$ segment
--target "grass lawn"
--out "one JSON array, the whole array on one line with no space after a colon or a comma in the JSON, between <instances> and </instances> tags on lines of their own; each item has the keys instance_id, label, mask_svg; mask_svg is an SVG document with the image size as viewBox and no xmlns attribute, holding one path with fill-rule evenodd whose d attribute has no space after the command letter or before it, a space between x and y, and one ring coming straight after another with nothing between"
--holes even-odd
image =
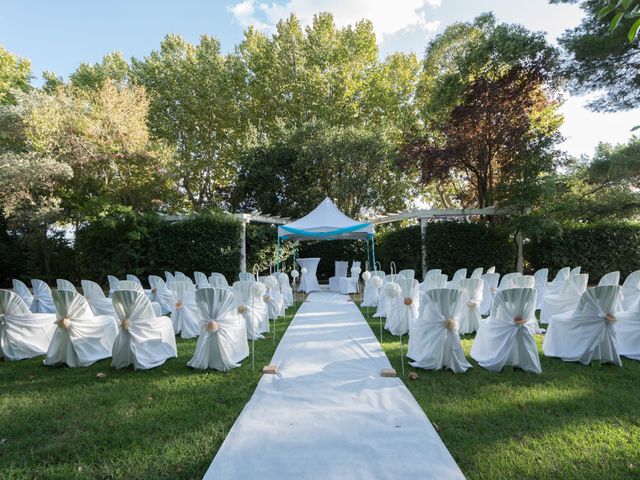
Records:
<instances>
[{"instance_id":1,"label":"grass lawn","mask_svg":"<svg viewBox=\"0 0 640 480\"><path fill-rule=\"evenodd\" d=\"M195 348L195 340L178 340L178 357L158 369L142 372L112 370L108 359L86 369L48 368L41 365L41 358L15 363L0 363L0 479L27 478L201 478L232 425L253 392L260 377L260 368L269 361L275 348L270 337L256 343L256 372L252 372L250 359L228 374L194 371L185 367ZM440 429L442 438L468 479L518 479L522 478L577 479L597 479L640 478L640 363L625 359L623 368L608 366L591 368L542 357L543 375L537 376L518 371L493 374L476 367L465 374L414 370L406 365L406 373L417 371L420 378L406 383L429 417ZM382 343L397 372L401 372L398 340L385 332ZM278 339L290 321L295 308L289 310L287 318L278 322ZM468 354L473 339L470 335L462 341ZM371 326L378 336L378 319L372 319ZM105 378L96 377L99 372L107 373Z\"/></svg>"},{"instance_id":2,"label":"grass lawn","mask_svg":"<svg viewBox=\"0 0 640 480\"><path fill-rule=\"evenodd\" d=\"M277 345L268 337L255 343L256 355L256 372L252 371L250 357L240 367L228 373L194 371L185 366L195 350L196 339L178 341L178 358L170 360L163 366L149 371L115 370L110 367L110 359L99 362L88 368L50 368L42 365L42 357L19 362L0 362L0 479L48 478L108 478L189 479L202 477L240 412L255 390L263 365L268 364ZM281 337L299 304L288 310L287 318L278 320L277 339ZM96 377L99 372L106 373L105 379Z\"/></svg>"},{"instance_id":3,"label":"grass lawn","mask_svg":"<svg viewBox=\"0 0 640 480\"><path fill-rule=\"evenodd\" d=\"M623 368L607 365L595 368L544 357L541 348L543 337L537 337L543 371L541 375L528 374L519 370L492 373L482 369L469 357L474 335L465 335L462 342L467 356L474 368L462 375L446 371L431 372L410 367L405 362L405 374L414 371L418 373L418 380L405 382L432 422L440 428L440 436L468 479L640 479L640 363L623 358ZM401 372L399 339L385 332L383 336L383 346L397 372ZM368 318L374 333L379 336L379 319ZM403 341L405 355L407 346L405 337Z\"/></svg>"}]
</instances>

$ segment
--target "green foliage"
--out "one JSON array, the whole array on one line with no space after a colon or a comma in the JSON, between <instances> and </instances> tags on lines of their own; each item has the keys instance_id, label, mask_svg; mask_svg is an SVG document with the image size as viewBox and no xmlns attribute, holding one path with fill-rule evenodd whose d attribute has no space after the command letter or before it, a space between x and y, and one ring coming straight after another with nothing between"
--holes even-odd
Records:
<instances>
[{"instance_id":1,"label":"green foliage","mask_svg":"<svg viewBox=\"0 0 640 480\"><path fill-rule=\"evenodd\" d=\"M234 192L234 204L244 210L257 210L265 213L286 215L295 217L304 215L314 208L328 195L341 210L351 217L360 217L372 211L397 211L405 206L411 191L411 185L406 175L397 168L395 145L398 133L389 129L372 129L360 127L329 127L323 124L309 124L296 130L286 138L248 150L242 158L237 186Z\"/></svg>"},{"instance_id":2,"label":"green foliage","mask_svg":"<svg viewBox=\"0 0 640 480\"><path fill-rule=\"evenodd\" d=\"M15 101L14 90L28 91L31 88L29 84L31 76L31 62L27 59L22 59L0 46L0 105L5 104L10 104Z\"/></svg>"},{"instance_id":3,"label":"green foliage","mask_svg":"<svg viewBox=\"0 0 640 480\"><path fill-rule=\"evenodd\" d=\"M596 283L605 274L612 271L620 271L623 279L630 273L640 268L640 223L621 223L604 222L591 224L567 224L559 234L541 236L532 238L530 243L525 246L525 255L533 270L546 267L550 269L550 275L565 266L582 266L582 273L588 273L590 283Z\"/></svg>"},{"instance_id":4,"label":"green foliage","mask_svg":"<svg viewBox=\"0 0 640 480\"><path fill-rule=\"evenodd\" d=\"M405 269L414 269L416 273L416 278L422 279L422 271L421 259L422 255L421 240L421 232L419 224L405 227L391 228L379 232L376 236L376 259L380 262L382 271L390 272L390 262L395 262L398 271Z\"/></svg>"},{"instance_id":5,"label":"green foliage","mask_svg":"<svg viewBox=\"0 0 640 480\"><path fill-rule=\"evenodd\" d=\"M239 270L240 240L240 222L230 215L205 213L193 216L185 220L173 222L161 221L154 215L138 216L129 211L122 211L84 225L77 233L76 242L79 269L77 277L93 279L104 283L107 273L123 278L126 273L138 274L144 278L150 274L162 274L163 270L181 271L190 276L197 270L209 274L214 271L222 273L230 280L235 279Z\"/></svg>"},{"instance_id":6,"label":"green foliage","mask_svg":"<svg viewBox=\"0 0 640 480\"><path fill-rule=\"evenodd\" d=\"M488 268L492 266L496 266L496 271L501 273L514 271L515 259L515 250L508 233L499 227L484 223L475 223L449 221L445 222L432 222L427 225L425 244L426 248L428 269L439 268L451 277L457 269L464 268L471 269L479 267Z\"/></svg>"},{"instance_id":7,"label":"green foliage","mask_svg":"<svg viewBox=\"0 0 640 480\"><path fill-rule=\"evenodd\" d=\"M246 237L247 247L247 259L246 261L247 271L252 272L257 264L261 273L268 272L270 268L275 266L277 261L277 227L273 225L255 223L251 223L247 225ZM292 242L281 242L280 251L281 268L285 268L288 273L291 269L293 246Z\"/></svg>"}]
</instances>

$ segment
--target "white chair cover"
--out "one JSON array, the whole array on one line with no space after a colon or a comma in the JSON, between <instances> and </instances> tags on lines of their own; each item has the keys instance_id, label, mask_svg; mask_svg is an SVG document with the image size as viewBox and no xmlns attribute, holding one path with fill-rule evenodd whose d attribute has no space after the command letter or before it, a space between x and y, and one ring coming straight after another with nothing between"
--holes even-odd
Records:
<instances>
[{"instance_id":1,"label":"white chair cover","mask_svg":"<svg viewBox=\"0 0 640 480\"><path fill-rule=\"evenodd\" d=\"M141 284L137 282L130 280L123 280L121 281L120 281L118 286L117 291L124 290L128 290L137 291L143 293L144 293L144 290Z\"/></svg>"},{"instance_id":2,"label":"white chair cover","mask_svg":"<svg viewBox=\"0 0 640 480\"><path fill-rule=\"evenodd\" d=\"M284 300L285 308L292 306L294 303L293 292L289 278L288 274L284 272L277 272L273 274L279 282L280 292Z\"/></svg>"},{"instance_id":3,"label":"white chair cover","mask_svg":"<svg viewBox=\"0 0 640 480\"><path fill-rule=\"evenodd\" d=\"M455 289L448 289L433 289L426 292L423 298L425 304L421 315L411 321L408 352L407 356L415 361L410 364L416 368L431 369L443 369L448 368L455 372L463 372L472 367L465 357L458 332L458 327L460 316L465 304L462 291Z\"/></svg>"},{"instance_id":4,"label":"white chair cover","mask_svg":"<svg viewBox=\"0 0 640 480\"><path fill-rule=\"evenodd\" d=\"M138 283L142 288L143 286L143 285L140 279L135 275L131 274L127 274L126 276L126 280L136 282L134 283Z\"/></svg>"},{"instance_id":5,"label":"white chair cover","mask_svg":"<svg viewBox=\"0 0 640 480\"><path fill-rule=\"evenodd\" d=\"M513 288L514 287L513 283L513 279L514 279L522 275L521 273L517 272L512 272L504 275L500 280L497 291L498 290L499 291L509 288Z\"/></svg>"},{"instance_id":6,"label":"white chair cover","mask_svg":"<svg viewBox=\"0 0 640 480\"><path fill-rule=\"evenodd\" d=\"M481 315L488 315L490 312L492 306L493 300L497 291L500 275L499 273L491 272L486 273L482 276L483 282L483 295L481 304L479 308Z\"/></svg>"},{"instance_id":7,"label":"white chair cover","mask_svg":"<svg viewBox=\"0 0 640 480\"><path fill-rule=\"evenodd\" d=\"M65 290L68 292L77 292L75 285L68 280L65 280L64 278L60 278L56 280L56 285L59 291L60 290Z\"/></svg>"},{"instance_id":8,"label":"white chair cover","mask_svg":"<svg viewBox=\"0 0 640 480\"><path fill-rule=\"evenodd\" d=\"M579 274L571 276L566 280L560 293L556 295L549 295L545 297L540 313L540 323L550 323L552 318L557 315L564 312L568 312L576 308L581 296L586 291L588 279L588 274Z\"/></svg>"},{"instance_id":9,"label":"white chair cover","mask_svg":"<svg viewBox=\"0 0 640 480\"><path fill-rule=\"evenodd\" d=\"M447 275L443 274L433 274L427 276L424 281L421 285L421 290L424 292L434 289L446 288L447 282Z\"/></svg>"},{"instance_id":10,"label":"white chair cover","mask_svg":"<svg viewBox=\"0 0 640 480\"><path fill-rule=\"evenodd\" d=\"M227 289L219 288L200 289L196 293L200 332L194 355L187 365L197 369L214 369L220 371L226 371L240 366L240 362L249 355L246 326L245 321L238 313L233 292Z\"/></svg>"},{"instance_id":11,"label":"white chair cover","mask_svg":"<svg viewBox=\"0 0 640 480\"><path fill-rule=\"evenodd\" d=\"M31 280L33 291L33 300L30 309L33 313L55 313L56 309L52 297L52 293L50 288L44 281L36 279Z\"/></svg>"},{"instance_id":12,"label":"white chair cover","mask_svg":"<svg viewBox=\"0 0 640 480\"><path fill-rule=\"evenodd\" d=\"M56 319L55 314L32 313L19 295L8 290L0 290L0 356L10 361L16 361L46 354L49 345L56 329L55 323Z\"/></svg>"},{"instance_id":13,"label":"white chair cover","mask_svg":"<svg viewBox=\"0 0 640 480\"><path fill-rule=\"evenodd\" d=\"M455 272L452 278L448 283L448 288L454 288L456 287L458 282L463 279L466 278L467 272L467 268L462 268L464 269L460 269Z\"/></svg>"},{"instance_id":14,"label":"white chair cover","mask_svg":"<svg viewBox=\"0 0 640 480\"><path fill-rule=\"evenodd\" d=\"M430 269L432 270L428 270L424 277L423 281L424 281L431 276L441 275L442 273L441 269Z\"/></svg>"},{"instance_id":15,"label":"white chair cover","mask_svg":"<svg viewBox=\"0 0 640 480\"><path fill-rule=\"evenodd\" d=\"M549 268L543 268L538 270L534 274L536 294L536 309L540 309L547 292Z\"/></svg>"},{"instance_id":16,"label":"white chair cover","mask_svg":"<svg viewBox=\"0 0 640 480\"><path fill-rule=\"evenodd\" d=\"M403 269L405 270L401 270L398 274L401 278L405 278L414 279L415 277L415 270L413 269Z\"/></svg>"},{"instance_id":17,"label":"white chair cover","mask_svg":"<svg viewBox=\"0 0 640 480\"><path fill-rule=\"evenodd\" d=\"M495 273L496 268L497 267L493 266L489 268L488 268L486 272L487 273Z\"/></svg>"},{"instance_id":18,"label":"white chair cover","mask_svg":"<svg viewBox=\"0 0 640 480\"><path fill-rule=\"evenodd\" d=\"M307 293L314 291L321 291L316 274L320 258L300 258L295 261L300 265L301 269L300 283L297 291L303 291ZM302 269L306 269L306 273L302 273Z\"/></svg>"},{"instance_id":19,"label":"white chair cover","mask_svg":"<svg viewBox=\"0 0 640 480\"><path fill-rule=\"evenodd\" d=\"M393 335L403 335L409 333L409 325L414 319L418 317L419 309L419 285L418 281L412 278L400 278L398 275L394 282L387 283L383 289L383 294L386 298L387 306L388 304L385 326Z\"/></svg>"},{"instance_id":20,"label":"white chair cover","mask_svg":"<svg viewBox=\"0 0 640 480\"><path fill-rule=\"evenodd\" d=\"M76 292L59 290L52 293L56 309L57 326L44 360L45 365L52 365L65 364L70 367L86 367L100 360L111 356L113 344L118 332L117 324L114 317L105 315L96 316L92 312L89 304L83 296Z\"/></svg>"},{"instance_id":21,"label":"white chair cover","mask_svg":"<svg viewBox=\"0 0 640 480\"><path fill-rule=\"evenodd\" d=\"M378 305L380 298L380 294L381 288L375 287L376 281L372 282L371 280L375 277L379 277L384 285L385 273L379 269L378 271L370 271L371 276L369 280L365 284L363 295L363 300L361 304L362 307L375 307Z\"/></svg>"},{"instance_id":22,"label":"white chair cover","mask_svg":"<svg viewBox=\"0 0 640 480\"><path fill-rule=\"evenodd\" d=\"M266 288L262 283L258 283L254 281L236 281L233 286L234 296L237 310L244 319L246 326L247 337L251 340L265 338L261 333L268 332L270 329L267 304L264 302L263 298L266 292Z\"/></svg>"},{"instance_id":23,"label":"white chair cover","mask_svg":"<svg viewBox=\"0 0 640 480\"><path fill-rule=\"evenodd\" d=\"M189 282L193 284L192 280L182 272L178 271L177 270L174 274L174 277L176 281L182 281Z\"/></svg>"},{"instance_id":24,"label":"white chair cover","mask_svg":"<svg viewBox=\"0 0 640 480\"><path fill-rule=\"evenodd\" d=\"M600 282L599 280L598 286L615 285L619 285L620 279L620 272L618 271L613 271L615 272L610 272L601 277Z\"/></svg>"},{"instance_id":25,"label":"white chair cover","mask_svg":"<svg viewBox=\"0 0 640 480\"><path fill-rule=\"evenodd\" d=\"M542 373L535 335L537 325L535 318L535 308L536 294L534 288L508 288L497 293L493 303L490 317L482 322L471 349L471 356L486 370L500 372L504 366L513 366L532 373Z\"/></svg>"},{"instance_id":26,"label":"white chair cover","mask_svg":"<svg viewBox=\"0 0 640 480\"><path fill-rule=\"evenodd\" d=\"M482 318L480 312L480 306L482 302L483 288L483 279L470 278L459 280L457 288L463 292L463 300L465 304L460 316L458 330L459 335L472 333L478 330L480 326L480 322Z\"/></svg>"},{"instance_id":27,"label":"white chair cover","mask_svg":"<svg viewBox=\"0 0 640 480\"><path fill-rule=\"evenodd\" d=\"M156 313L157 316L165 315L169 314L172 310L174 302L173 299L173 295L166 285L164 280L160 277L155 275L149 275L148 279L150 287L150 297L152 304L157 303L160 308L160 314Z\"/></svg>"},{"instance_id":28,"label":"white chair cover","mask_svg":"<svg viewBox=\"0 0 640 480\"><path fill-rule=\"evenodd\" d=\"M577 275L581 273L581 268L579 265L578 267L574 267L570 272L570 276L572 276Z\"/></svg>"},{"instance_id":29,"label":"white chair cover","mask_svg":"<svg viewBox=\"0 0 640 480\"><path fill-rule=\"evenodd\" d=\"M114 309L112 299L106 297L101 287L95 282L88 280L81 280L81 283L84 296L88 302L94 315L108 315L117 318L116 313Z\"/></svg>"},{"instance_id":30,"label":"white chair cover","mask_svg":"<svg viewBox=\"0 0 640 480\"><path fill-rule=\"evenodd\" d=\"M481 279L483 274L483 268L481 267L474 269L470 277L470 278L475 279Z\"/></svg>"},{"instance_id":31,"label":"white chair cover","mask_svg":"<svg viewBox=\"0 0 640 480\"><path fill-rule=\"evenodd\" d=\"M168 271L166 271L164 272L165 278L165 282L173 281L176 280L174 274Z\"/></svg>"},{"instance_id":32,"label":"white chair cover","mask_svg":"<svg viewBox=\"0 0 640 480\"><path fill-rule=\"evenodd\" d=\"M565 361L577 361L584 364L588 364L594 360L622 366L616 345L615 310L620 293L620 287L616 285L592 287L582 294L578 305L574 310L553 316L543 343L543 351L547 356L560 358Z\"/></svg>"},{"instance_id":33,"label":"white chair cover","mask_svg":"<svg viewBox=\"0 0 640 480\"><path fill-rule=\"evenodd\" d=\"M209 283L211 287L220 288L229 288L229 285L225 276L221 273L213 272L209 278Z\"/></svg>"},{"instance_id":34,"label":"white chair cover","mask_svg":"<svg viewBox=\"0 0 640 480\"><path fill-rule=\"evenodd\" d=\"M555 277L552 282L548 283L547 288L547 295L555 295L561 292L565 282L569 278L571 270L570 267L562 267L557 273Z\"/></svg>"},{"instance_id":35,"label":"white chair cover","mask_svg":"<svg viewBox=\"0 0 640 480\"><path fill-rule=\"evenodd\" d=\"M276 319L284 314L285 305L284 300L280 291L279 281L272 275L261 277L260 282L264 284L266 289L264 300L267 305L269 319Z\"/></svg>"},{"instance_id":36,"label":"white chair cover","mask_svg":"<svg viewBox=\"0 0 640 480\"><path fill-rule=\"evenodd\" d=\"M617 346L619 355L632 359L640 361L640 303L636 303L631 309L621 312L616 315L617 320L615 326L617 337Z\"/></svg>"},{"instance_id":37,"label":"white chair cover","mask_svg":"<svg viewBox=\"0 0 640 480\"><path fill-rule=\"evenodd\" d=\"M335 267L334 276L329 278L329 289L330 291L342 293L341 290L341 280L347 278L348 265L348 261L335 261Z\"/></svg>"},{"instance_id":38,"label":"white chair cover","mask_svg":"<svg viewBox=\"0 0 640 480\"><path fill-rule=\"evenodd\" d=\"M195 295L195 291L193 285L189 280L185 281L174 280L171 284L171 289L173 296L173 302L171 316L173 327L175 334L180 334L182 338L188 339L198 336L200 332Z\"/></svg>"},{"instance_id":39,"label":"white chair cover","mask_svg":"<svg viewBox=\"0 0 640 480\"><path fill-rule=\"evenodd\" d=\"M535 288L535 280L534 276L528 275L519 275L521 276L514 277L511 281L511 288Z\"/></svg>"},{"instance_id":40,"label":"white chair cover","mask_svg":"<svg viewBox=\"0 0 640 480\"><path fill-rule=\"evenodd\" d=\"M33 296L27 286L22 281L15 279L12 280L13 289L14 293L21 297L27 307L30 307L33 301Z\"/></svg>"},{"instance_id":41,"label":"white chair cover","mask_svg":"<svg viewBox=\"0 0 640 480\"><path fill-rule=\"evenodd\" d=\"M239 275L239 280L242 281L254 281L256 280L255 276L251 273L247 272L240 272Z\"/></svg>"},{"instance_id":42,"label":"white chair cover","mask_svg":"<svg viewBox=\"0 0 640 480\"><path fill-rule=\"evenodd\" d=\"M622 286L621 293L622 299L621 301L623 310L628 310L632 309L635 310L637 304L640 299L640 270L633 272L627 276Z\"/></svg>"},{"instance_id":43,"label":"white chair cover","mask_svg":"<svg viewBox=\"0 0 640 480\"><path fill-rule=\"evenodd\" d=\"M209 288L213 285L210 285L209 281L204 273L199 271L195 271L194 274L195 283L197 288Z\"/></svg>"},{"instance_id":44,"label":"white chair cover","mask_svg":"<svg viewBox=\"0 0 640 480\"><path fill-rule=\"evenodd\" d=\"M387 304L387 297L384 293L384 287L386 284L394 282L398 278L398 274L388 274L390 275L385 275L382 289L381 289L376 311L374 314L374 317L386 317L387 313L386 302Z\"/></svg>"},{"instance_id":45,"label":"white chair cover","mask_svg":"<svg viewBox=\"0 0 640 480\"><path fill-rule=\"evenodd\" d=\"M120 282L118 278L112 275L107 275L107 277L109 285L109 296L110 296L116 291L119 289L119 284Z\"/></svg>"},{"instance_id":46,"label":"white chair cover","mask_svg":"<svg viewBox=\"0 0 640 480\"><path fill-rule=\"evenodd\" d=\"M362 271L361 266L361 261L353 261L350 271L350 275L349 279L351 283L355 283L355 291L358 292L360 291L360 275Z\"/></svg>"},{"instance_id":47,"label":"white chair cover","mask_svg":"<svg viewBox=\"0 0 640 480\"><path fill-rule=\"evenodd\" d=\"M174 332L171 320L165 316L157 317L150 301L146 295L138 291L126 290L113 292L113 305L119 321L119 331L113 345L112 354L112 366L119 369L133 365L135 370L154 368L163 364L167 359L177 357L177 351Z\"/></svg>"}]
</instances>

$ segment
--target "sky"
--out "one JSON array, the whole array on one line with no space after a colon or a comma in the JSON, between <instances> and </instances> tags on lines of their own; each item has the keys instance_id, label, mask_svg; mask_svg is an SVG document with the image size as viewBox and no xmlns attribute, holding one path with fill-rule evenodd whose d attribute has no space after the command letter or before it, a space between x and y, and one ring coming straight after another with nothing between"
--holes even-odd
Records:
<instances>
[{"instance_id":1,"label":"sky","mask_svg":"<svg viewBox=\"0 0 640 480\"><path fill-rule=\"evenodd\" d=\"M534 31L545 31L549 41L554 43L564 30L576 26L583 15L577 5L550 5L547 0L184 0L177 1L161 0L0 0L0 45L17 55L31 59L35 84L40 84L42 71L49 71L66 78L81 62L96 63L108 52L121 51L126 58L144 56L158 47L161 40L168 33L179 34L194 43L205 33L219 38L224 51L231 51L242 38L243 30L250 25L268 33L272 31L277 21L293 12L305 23L309 23L315 12L328 11L333 13L338 26L352 24L365 17L373 22L382 58L395 51L416 52L421 58L429 40L456 21L469 21L483 12L493 11L499 21L521 24ZM588 98L567 96L562 111L566 120L562 130L566 140L561 147L572 155L592 155L598 142L621 143L631 136L630 129L640 122L640 110L604 114L591 112L584 107Z\"/></svg>"}]
</instances>

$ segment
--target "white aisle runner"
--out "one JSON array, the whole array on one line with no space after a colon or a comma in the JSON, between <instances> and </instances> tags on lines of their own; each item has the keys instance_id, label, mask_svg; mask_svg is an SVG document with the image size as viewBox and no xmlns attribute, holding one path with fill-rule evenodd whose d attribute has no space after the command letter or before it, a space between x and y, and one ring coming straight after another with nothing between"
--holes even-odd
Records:
<instances>
[{"instance_id":1,"label":"white aisle runner","mask_svg":"<svg viewBox=\"0 0 640 480\"><path fill-rule=\"evenodd\" d=\"M205 478L219 480L334 479L338 480L379 479L458 479L464 476L420 407L399 378L380 378L380 370L391 366L376 338L355 304L348 302L346 296L334 293L322 292L311 294L299 310L278 346L272 361L279 366L278 375L263 375L254 394L235 423L206 473Z\"/></svg>"}]
</instances>

